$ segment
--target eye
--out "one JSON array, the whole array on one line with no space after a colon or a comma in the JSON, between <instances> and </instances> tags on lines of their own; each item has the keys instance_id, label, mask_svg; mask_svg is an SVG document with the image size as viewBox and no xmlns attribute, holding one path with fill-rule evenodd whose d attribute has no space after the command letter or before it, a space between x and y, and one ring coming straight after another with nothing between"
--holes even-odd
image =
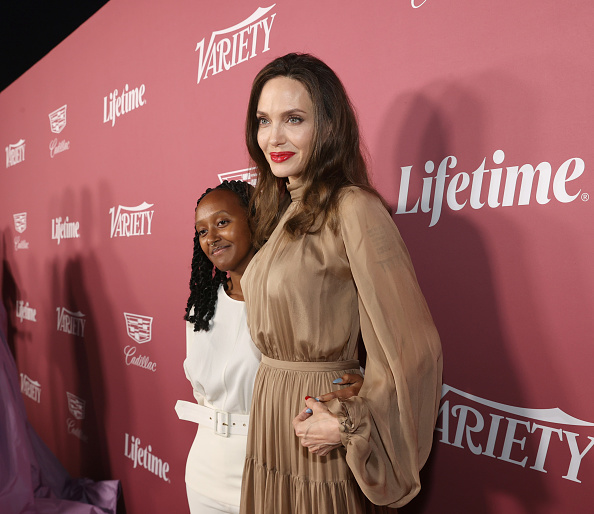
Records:
<instances>
[{"instance_id":1,"label":"eye","mask_svg":"<svg viewBox=\"0 0 594 514\"><path fill-rule=\"evenodd\" d=\"M203 229L196 229L197 233L199 237L200 238L204 237L207 234L207 230Z\"/></svg>"},{"instance_id":2,"label":"eye","mask_svg":"<svg viewBox=\"0 0 594 514\"><path fill-rule=\"evenodd\" d=\"M268 124L269 124L269 120L263 117L259 117L258 120L258 125L260 126L264 126Z\"/></svg>"},{"instance_id":3,"label":"eye","mask_svg":"<svg viewBox=\"0 0 594 514\"><path fill-rule=\"evenodd\" d=\"M288 118L288 122L291 124L297 124L302 122L303 120L301 117L297 116L292 116Z\"/></svg>"},{"instance_id":4,"label":"eye","mask_svg":"<svg viewBox=\"0 0 594 514\"><path fill-rule=\"evenodd\" d=\"M217 226L222 227L226 226L229 222L229 220L225 219L221 220L217 223Z\"/></svg>"}]
</instances>

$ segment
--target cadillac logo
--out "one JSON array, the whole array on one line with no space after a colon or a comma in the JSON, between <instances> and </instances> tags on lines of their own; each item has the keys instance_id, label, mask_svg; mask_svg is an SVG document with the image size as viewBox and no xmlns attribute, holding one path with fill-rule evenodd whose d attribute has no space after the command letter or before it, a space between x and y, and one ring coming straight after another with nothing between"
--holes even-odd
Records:
<instances>
[{"instance_id":1,"label":"cadillac logo","mask_svg":"<svg viewBox=\"0 0 594 514\"><path fill-rule=\"evenodd\" d=\"M21 212L23 213L18 213L13 215L15 227L15 230L20 233L22 233L26 230L27 226L27 213L25 212Z\"/></svg>"},{"instance_id":2,"label":"cadillac logo","mask_svg":"<svg viewBox=\"0 0 594 514\"><path fill-rule=\"evenodd\" d=\"M152 324L153 318L151 317L128 313L124 313L128 336L139 344L149 342L152 336Z\"/></svg>"},{"instance_id":3,"label":"cadillac logo","mask_svg":"<svg viewBox=\"0 0 594 514\"><path fill-rule=\"evenodd\" d=\"M80 420L84 419L85 415L85 401L82 399L67 391L68 407L70 412L76 419Z\"/></svg>"},{"instance_id":4,"label":"cadillac logo","mask_svg":"<svg viewBox=\"0 0 594 514\"><path fill-rule=\"evenodd\" d=\"M63 130L66 125L66 113L67 105L65 105L49 114L50 123L50 127L52 132L58 134Z\"/></svg>"}]
</instances>

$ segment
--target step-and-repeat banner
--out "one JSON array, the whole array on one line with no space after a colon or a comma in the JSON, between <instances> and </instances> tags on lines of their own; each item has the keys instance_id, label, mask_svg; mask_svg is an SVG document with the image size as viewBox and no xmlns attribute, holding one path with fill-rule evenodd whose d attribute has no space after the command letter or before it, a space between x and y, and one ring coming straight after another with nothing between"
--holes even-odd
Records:
<instances>
[{"instance_id":1,"label":"step-and-repeat banner","mask_svg":"<svg viewBox=\"0 0 594 514\"><path fill-rule=\"evenodd\" d=\"M403 512L532 513L587 512L591 508L594 477L594 371L593 170L593 5L591 0L510 0L471 2L459 0L287 1L112 0L82 27L0 95L0 143L5 151L5 165L0 167L0 222L2 299L9 314L9 334L16 356L27 413L33 425L72 475L121 479L128 513L187 512L183 469L196 426L176 419L175 400L193 398L182 368L185 351L184 322L192 250L194 206L203 190L226 178L252 179L243 138L244 117L252 78L269 60L292 51L311 52L326 61L342 79L356 107L370 157L374 183L392 206L394 218L407 244L443 342L445 367L443 395L432 457L423 473L423 491Z\"/></svg>"}]
</instances>

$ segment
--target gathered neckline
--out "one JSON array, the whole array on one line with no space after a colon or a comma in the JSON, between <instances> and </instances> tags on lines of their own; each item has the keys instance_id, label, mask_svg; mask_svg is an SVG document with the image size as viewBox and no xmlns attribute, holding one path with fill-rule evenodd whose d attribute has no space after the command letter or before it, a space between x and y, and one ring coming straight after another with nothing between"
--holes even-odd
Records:
<instances>
[{"instance_id":1,"label":"gathered neckline","mask_svg":"<svg viewBox=\"0 0 594 514\"><path fill-rule=\"evenodd\" d=\"M290 180L287 184L287 189L290 194L292 201L299 201L302 199L304 187L301 177L290 179Z\"/></svg>"}]
</instances>

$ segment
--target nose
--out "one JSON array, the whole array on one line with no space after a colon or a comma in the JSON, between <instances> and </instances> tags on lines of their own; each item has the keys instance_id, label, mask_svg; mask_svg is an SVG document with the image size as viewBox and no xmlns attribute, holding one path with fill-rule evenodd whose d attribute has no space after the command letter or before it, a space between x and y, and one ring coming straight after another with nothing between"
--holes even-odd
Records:
<instances>
[{"instance_id":1,"label":"nose","mask_svg":"<svg viewBox=\"0 0 594 514\"><path fill-rule=\"evenodd\" d=\"M274 123L271 128L271 136L270 141L271 145L275 146L279 146L283 144L286 140L284 132L284 128L282 123Z\"/></svg>"},{"instance_id":2,"label":"nose","mask_svg":"<svg viewBox=\"0 0 594 514\"><path fill-rule=\"evenodd\" d=\"M219 237L218 231L215 227L211 227L208 232L206 238L206 242L209 247L220 240L220 235Z\"/></svg>"}]
</instances>

